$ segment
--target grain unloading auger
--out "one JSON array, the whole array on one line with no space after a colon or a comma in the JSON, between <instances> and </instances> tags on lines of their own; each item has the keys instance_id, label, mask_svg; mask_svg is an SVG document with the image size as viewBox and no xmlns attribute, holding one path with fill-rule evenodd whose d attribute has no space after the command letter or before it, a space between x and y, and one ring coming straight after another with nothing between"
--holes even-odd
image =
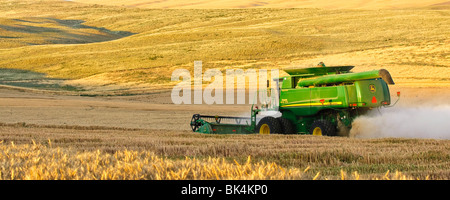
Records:
<instances>
[{"instance_id":1,"label":"grain unloading auger","mask_svg":"<svg viewBox=\"0 0 450 200\"><path fill-rule=\"evenodd\" d=\"M288 134L305 134L335 136L339 133L348 132L354 119L372 109L391 105L391 99L388 84L395 84L389 72L384 69L354 73L349 71L355 66L335 66L327 67L318 67L295 69L284 69L290 75L278 78L279 82L279 103L278 107L281 117L266 116L257 121L257 115L262 110L252 106L250 118L240 117L210 116L197 114L193 115L190 124L193 132L221 134L250 134L254 133L267 134L275 133ZM401 96L398 91L397 96Z\"/></svg>"}]
</instances>

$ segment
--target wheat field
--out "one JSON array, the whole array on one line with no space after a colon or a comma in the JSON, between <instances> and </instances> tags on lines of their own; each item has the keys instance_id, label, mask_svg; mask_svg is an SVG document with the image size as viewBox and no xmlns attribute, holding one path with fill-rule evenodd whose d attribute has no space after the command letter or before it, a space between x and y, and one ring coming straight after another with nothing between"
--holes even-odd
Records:
<instances>
[{"instance_id":1,"label":"wheat field","mask_svg":"<svg viewBox=\"0 0 450 200\"><path fill-rule=\"evenodd\" d=\"M234 69L265 69L313 66L322 61L327 65L355 65L355 71L361 71L384 68L390 71L397 84L405 86L421 86L448 87L450 82L449 54L450 17L446 9L379 9L373 10L355 9L281 8L242 9L148 9L136 7L111 6L62 1L43 0L39 2L35 1L5 1L0 5L2 26L0 30L0 68L13 68L42 73L49 77L62 79L67 85L83 89L85 93L94 90L103 91L112 90L123 91L134 88L170 88L176 83L170 81L172 72L176 69L183 68L192 70L194 60L203 60L203 68Z\"/></svg>"},{"instance_id":2,"label":"wheat field","mask_svg":"<svg viewBox=\"0 0 450 200\"><path fill-rule=\"evenodd\" d=\"M141 179L145 180L166 179L250 179L263 180L267 179L308 180L332 180L351 179L368 180L375 179L382 180L393 179L444 180L449 178L449 141L432 139L406 139L394 138L366 139L331 137L272 135L262 137L258 135L207 135L183 131L126 129L120 128L69 126L49 126L26 124L2 124L0 128L1 152L0 150L1 179Z\"/></svg>"},{"instance_id":3,"label":"wheat field","mask_svg":"<svg viewBox=\"0 0 450 200\"><path fill-rule=\"evenodd\" d=\"M414 0L399 0L393 1L371 0L336 0L331 2L324 0L269 0L261 1L249 0L245 1L233 0L217 0L213 1L193 0L187 2L179 0L162 1L140 0L125 0L113 1L91 0L76 0L76 2L105 5L121 6L145 8L162 9L215 9L222 8L220 9L253 8L312 8L335 9L390 9L433 8L445 7L448 3L446 0L424 0L420 1Z\"/></svg>"},{"instance_id":4,"label":"wheat field","mask_svg":"<svg viewBox=\"0 0 450 200\"><path fill-rule=\"evenodd\" d=\"M0 158L2 165L0 180L312 180L329 179L318 172L314 174L309 172L310 166L304 169L292 168L286 169L273 162L269 163L261 161L252 164L250 155L245 163L229 162L222 158L199 159L186 157L184 159L175 160L157 156L153 152L121 150L111 154L99 151L78 152L70 149L53 148L50 140L44 145L35 143L23 145L5 144L1 140L0 147L1 151ZM338 179L343 180L361 180L365 179L378 180L419 180L419 178L405 175L398 171L392 173L388 170L384 175L373 176L361 175L356 171L348 172L341 170ZM430 178L426 175L425 180Z\"/></svg>"},{"instance_id":5,"label":"wheat field","mask_svg":"<svg viewBox=\"0 0 450 200\"><path fill-rule=\"evenodd\" d=\"M423 1L374 1L364 0L340 1L292 1L288 0L248 1L222 0L214 2L194 0L191 5L178 1L165 1L157 4L142 0L106 1L84 0L67 1L57 0L0 0L0 105L3 115L0 124L0 180L15 180L131 179L146 180L215 179L268 179L337 180L349 179L408 180L448 180L450 176L449 141L436 139L383 138L377 139L314 137L306 135L203 135L186 131L189 118L201 109L194 106L173 107L168 101L169 97L159 98L156 90L171 89L176 83L171 81L171 73L176 69L184 68L193 71L193 61L202 60L204 69L282 69L286 67L309 67L323 61L326 65L355 65L354 72L385 68L390 72L399 88L406 88L405 97L421 103L425 100L416 96L431 96L436 104L446 102L450 83L450 8L448 2L431 0ZM218 113L223 107L207 107L200 110ZM179 124L167 123L163 126L154 125L171 119L184 122ZM153 117L151 123L145 124L148 116ZM166 126L176 127L181 130L171 130ZM234 107L227 112L238 113ZM137 125L133 117L140 118Z\"/></svg>"}]
</instances>

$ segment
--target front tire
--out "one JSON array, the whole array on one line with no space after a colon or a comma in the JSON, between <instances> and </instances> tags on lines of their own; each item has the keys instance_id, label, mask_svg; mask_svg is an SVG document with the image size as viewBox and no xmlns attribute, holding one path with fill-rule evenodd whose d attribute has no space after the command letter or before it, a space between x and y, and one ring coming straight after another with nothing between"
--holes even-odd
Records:
<instances>
[{"instance_id":1,"label":"front tire","mask_svg":"<svg viewBox=\"0 0 450 200\"><path fill-rule=\"evenodd\" d=\"M263 118L259 121L259 122L256 128L256 132L260 134L266 134L281 133L281 127L279 122L276 118L268 116Z\"/></svg>"},{"instance_id":2,"label":"front tire","mask_svg":"<svg viewBox=\"0 0 450 200\"><path fill-rule=\"evenodd\" d=\"M330 122L326 120L322 119L317 119L319 120L316 120L312 123L309 131L311 135L324 136L336 136L336 127Z\"/></svg>"}]
</instances>

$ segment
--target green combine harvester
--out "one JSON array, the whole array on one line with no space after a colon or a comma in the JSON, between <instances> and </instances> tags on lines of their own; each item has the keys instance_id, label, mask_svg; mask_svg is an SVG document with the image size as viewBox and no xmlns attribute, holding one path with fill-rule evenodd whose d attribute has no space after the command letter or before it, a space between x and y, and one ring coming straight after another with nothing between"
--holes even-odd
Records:
<instances>
[{"instance_id":1,"label":"green combine harvester","mask_svg":"<svg viewBox=\"0 0 450 200\"><path fill-rule=\"evenodd\" d=\"M252 105L250 117L213 116L194 114L189 124L194 132L213 134L271 134L275 133L284 134L306 134L332 136L341 135L346 135L351 128L352 123L355 118L366 113L372 109L391 105L391 99L388 84L394 84L393 80L388 71L384 69L355 73L349 71L355 66L333 66L327 67L323 65L318 67L294 69L284 69L288 76L278 78L279 100L278 109L281 117L265 116L257 121L257 115L263 110Z\"/></svg>"}]
</instances>

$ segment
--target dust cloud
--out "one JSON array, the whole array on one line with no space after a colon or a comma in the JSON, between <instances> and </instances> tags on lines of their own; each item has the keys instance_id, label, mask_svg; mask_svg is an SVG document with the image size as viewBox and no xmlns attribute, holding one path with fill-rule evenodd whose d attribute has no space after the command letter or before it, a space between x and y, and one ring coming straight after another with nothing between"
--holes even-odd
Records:
<instances>
[{"instance_id":1,"label":"dust cloud","mask_svg":"<svg viewBox=\"0 0 450 200\"><path fill-rule=\"evenodd\" d=\"M437 105L439 106L402 107L382 108L379 110L373 110L367 115L356 118L353 123L350 133L350 137L363 138L420 138L443 139L450 139L450 105Z\"/></svg>"}]
</instances>

